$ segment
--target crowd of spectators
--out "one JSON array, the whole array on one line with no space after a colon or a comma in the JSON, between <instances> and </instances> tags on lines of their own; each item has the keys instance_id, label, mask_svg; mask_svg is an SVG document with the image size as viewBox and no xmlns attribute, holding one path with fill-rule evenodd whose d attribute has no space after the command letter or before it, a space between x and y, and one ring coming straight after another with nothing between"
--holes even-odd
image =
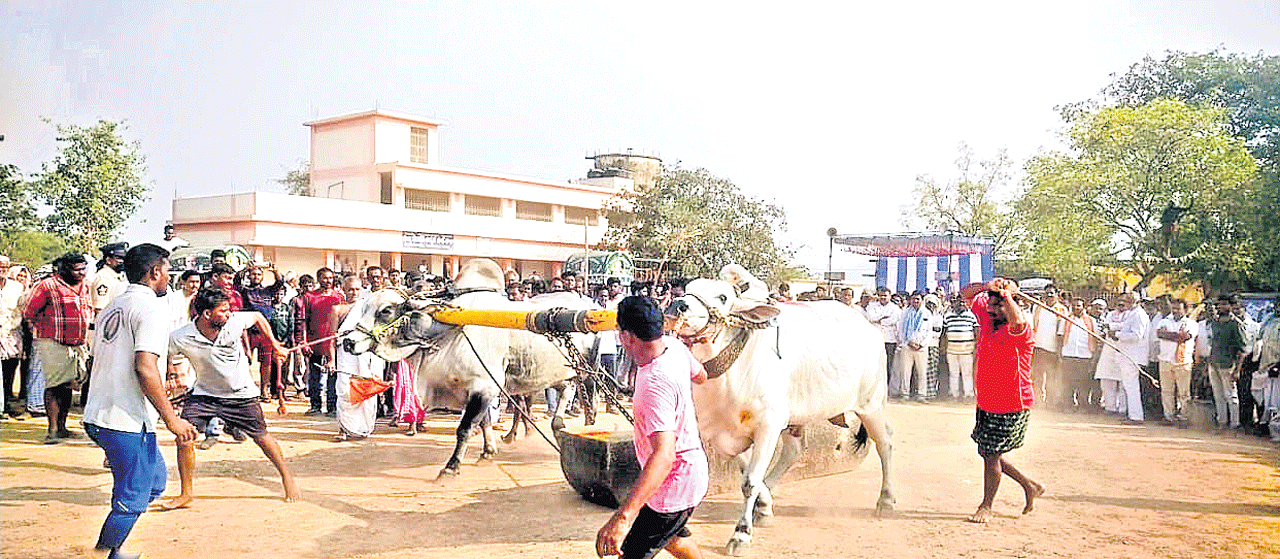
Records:
<instances>
[{"instance_id":1,"label":"crowd of spectators","mask_svg":"<svg viewBox=\"0 0 1280 559\"><path fill-rule=\"evenodd\" d=\"M1212 416L1220 428L1267 435L1280 442L1280 319L1274 309L1257 318L1248 314L1238 298L1227 294L1196 305L1167 296L1141 300L1131 293L1089 301L1049 287L1036 294L1045 305L1027 308L1036 340L1033 374L1040 405L1062 411L1103 414L1134 424L1150 421L1186 427L1195 401L1213 401ZM47 443L78 436L65 426L73 387L86 393L94 314L126 286L120 267L126 243L104 245L96 271L89 275L85 256L70 253L33 271L0 254L0 358L4 382L3 417L50 416ZM428 293L445 293L449 279L420 271L370 267L359 274L322 268L313 273L283 272L270 265L250 265L237 272L225 263L225 256L214 250L209 271L176 273L167 301L173 330L189 322L193 296L203 287L222 290L236 310L256 311L266 317L275 338L305 346L299 358L278 359L264 334L252 328L244 343L257 356L260 397L264 402L306 395L309 415L337 414L335 357L333 308L352 301L341 292L344 284L358 285L360 297L387 286ZM788 283L781 283L770 296L777 301L837 300L856 309L880 330L885 348L888 391L892 399L973 401L974 349L978 320L953 291L942 285L932 292L894 293L883 286L854 300L853 288L821 285L793 297ZM505 294L516 302L548 293L575 293L602 308L614 308L625 295L643 295L664 307L682 293L686 280L589 283L575 271L544 279L536 271L523 278L509 271ZM614 337L606 332L591 349L592 356L624 392L630 387L630 364ZM169 368L169 388L178 398L191 384L190 370L179 356ZM397 423L396 392L389 388L378 400L378 416ZM386 364L385 381L393 384L400 365ZM548 404L555 406L554 393L547 393ZM1110 342L1101 344L1089 331Z\"/></svg>"}]
</instances>

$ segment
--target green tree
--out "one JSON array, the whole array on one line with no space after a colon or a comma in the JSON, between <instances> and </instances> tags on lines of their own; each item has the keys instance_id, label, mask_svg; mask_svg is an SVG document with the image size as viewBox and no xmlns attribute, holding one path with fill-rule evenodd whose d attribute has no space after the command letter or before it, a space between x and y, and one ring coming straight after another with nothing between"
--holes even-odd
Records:
<instances>
[{"instance_id":1,"label":"green tree","mask_svg":"<svg viewBox=\"0 0 1280 559\"><path fill-rule=\"evenodd\" d=\"M10 164L0 165L0 254L8 255L15 263L39 265L47 262L64 250L64 246L56 236L34 229L41 224L35 208L33 186L25 180L17 167Z\"/></svg>"},{"instance_id":2,"label":"green tree","mask_svg":"<svg viewBox=\"0 0 1280 559\"><path fill-rule=\"evenodd\" d=\"M1068 153L1042 153L1027 164L1027 190L1018 202L1019 215L1029 230L1023 252L1030 263L1056 275L1078 277L1082 265L1100 259L1122 260L1143 280L1135 287L1143 287L1160 273L1171 273L1192 279L1220 280L1247 271L1252 246L1237 205L1253 197L1258 165L1241 140L1229 133L1224 109L1198 108L1176 100L1159 100L1140 105L1111 107L1075 114L1066 135L1072 150ZM1179 218L1169 224L1170 211Z\"/></svg>"},{"instance_id":3,"label":"green tree","mask_svg":"<svg viewBox=\"0 0 1280 559\"><path fill-rule=\"evenodd\" d=\"M914 203L903 209L902 225L910 229L937 231L955 231L966 235L987 237L993 240L993 250L996 258L1008 257L1011 246L1010 240L1017 235L1017 222L1012 219L1008 204L1012 192L1009 184L1013 164L1005 150L1000 150L993 159L976 160L973 150L965 142L959 145L959 155L955 162L959 175L944 184L928 175L918 175L912 192Z\"/></svg>"},{"instance_id":4,"label":"green tree","mask_svg":"<svg viewBox=\"0 0 1280 559\"><path fill-rule=\"evenodd\" d=\"M1167 52L1162 58L1148 57L1133 65L1102 92L1102 100L1070 105L1063 113L1069 116L1100 104L1141 104L1164 98L1180 99L1192 105L1218 107L1225 110L1228 131L1242 140L1260 164L1260 179L1254 197L1239 200L1236 209L1242 230L1236 233L1250 237L1251 254L1234 253L1233 257L1248 261L1244 275L1229 273L1213 280L1238 283L1240 287L1267 290L1280 290L1280 244L1274 241L1280 237L1280 56L1257 54L1251 56L1224 52L1219 49L1207 53ZM1203 270L1206 276L1215 276L1212 270Z\"/></svg>"},{"instance_id":5,"label":"green tree","mask_svg":"<svg viewBox=\"0 0 1280 559\"><path fill-rule=\"evenodd\" d=\"M55 125L60 150L51 163L45 163L33 182L41 200L53 209L45 221L44 229L63 237L70 248L88 252L112 240L121 224L135 213L150 188L142 183L145 167L139 144L126 142L121 136L122 123L100 120L93 126Z\"/></svg>"},{"instance_id":6,"label":"green tree","mask_svg":"<svg viewBox=\"0 0 1280 559\"><path fill-rule=\"evenodd\" d=\"M297 169L287 171L284 177L274 180L279 184L283 186L287 194L302 196L312 196L310 177L310 161L302 161Z\"/></svg>"},{"instance_id":7,"label":"green tree","mask_svg":"<svg viewBox=\"0 0 1280 559\"><path fill-rule=\"evenodd\" d=\"M640 187L617 196L606 205L610 226L599 248L625 248L637 257L658 259L670 262L668 269L678 275L714 277L725 264L738 263L771 285L799 274L791 265L792 252L776 243L775 236L786 230L784 209L762 200L746 196L729 180L714 176L705 169L690 170L676 166L666 166L652 187Z\"/></svg>"}]
</instances>

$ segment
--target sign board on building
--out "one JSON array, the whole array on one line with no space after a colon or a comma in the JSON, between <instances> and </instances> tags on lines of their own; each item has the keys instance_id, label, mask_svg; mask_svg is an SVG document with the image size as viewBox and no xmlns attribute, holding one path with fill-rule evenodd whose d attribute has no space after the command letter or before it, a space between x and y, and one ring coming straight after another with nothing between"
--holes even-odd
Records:
<instances>
[{"instance_id":1,"label":"sign board on building","mask_svg":"<svg viewBox=\"0 0 1280 559\"><path fill-rule=\"evenodd\" d=\"M832 282L844 282L846 273L842 271L838 272L825 272L824 277L825 281Z\"/></svg>"},{"instance_id":2,"label":"sign board on building","mask_svg":"<svg viewBox=\"0 0 1280 559\"><path fill-rule=\"evenodd\" d=\"M451 234L443 234L419 232L409 232L405 231L402 236L402 248L438 250L452 250L454 247L454 236Z\"/></svg>"}]
</instances>

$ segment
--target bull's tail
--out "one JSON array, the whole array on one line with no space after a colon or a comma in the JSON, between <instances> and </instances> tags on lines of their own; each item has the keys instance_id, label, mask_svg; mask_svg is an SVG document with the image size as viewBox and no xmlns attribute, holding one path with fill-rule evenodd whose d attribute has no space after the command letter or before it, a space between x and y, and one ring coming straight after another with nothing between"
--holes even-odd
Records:
<instances>
[{"instance_id":1,"label":"bull's tail","mask_svg":"<svg viewBox=\"0 0 1280 559\"><path fill-rule=\"evenodd\" d=\"M860 425L859 429L854 438L854 446L853 451L856 453L862 450L863 447L866 446L869 436L867 429L864 425Z\"/></svg>"}]
</instances>

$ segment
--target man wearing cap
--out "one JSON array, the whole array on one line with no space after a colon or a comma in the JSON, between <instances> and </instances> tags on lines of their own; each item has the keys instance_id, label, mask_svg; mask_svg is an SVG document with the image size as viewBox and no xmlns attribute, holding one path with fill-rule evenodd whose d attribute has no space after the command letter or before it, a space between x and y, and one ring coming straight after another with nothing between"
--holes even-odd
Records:
<instances>
[{"instance_id":1,"label":"man wearing cap","mask_svg":"<svg viewBox=\"0 0 1280 559\"><path fill-rule=\"evenodd\" d=\"M677 558L698 558L702 556L685 524L705 494L709 483L708 464L699 436L691 392L691 383L703 383L707 375L702 366L677 339L663 336L663 317L655 302L642 296L630 296L617 304L620 343L637 364L634 398L634 447L642 469L632 492L596 535L596 551L599 556L620 555L625 559L651 557L663 549Z\"/></svg>"},{"instance_id":2,"label":"man wearing cap","mask_svg":"<svg viewBox=\"0 0 1280 559\"><path fill-rule=\"evenodd\" d=\"M124 258L128 249L128 242L118 242L102 246L100 250L103 257L98 263L98 267L90 286L90 298L93 309L97 312L105 308L112 299L124 291L128 284L123 272Z\"/></svg>"}]
</instances>

